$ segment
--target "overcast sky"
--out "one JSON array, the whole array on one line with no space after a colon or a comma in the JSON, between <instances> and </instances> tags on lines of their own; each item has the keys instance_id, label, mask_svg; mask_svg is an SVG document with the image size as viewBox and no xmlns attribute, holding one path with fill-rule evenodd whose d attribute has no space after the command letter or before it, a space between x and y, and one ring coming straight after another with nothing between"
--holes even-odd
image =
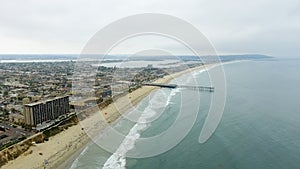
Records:
<instances>
[{"instance_id":1,"label":"overcast sky","mask_svg":"<svg viewBox=\"0 0 300 169\"><path fill-rule=\"evenodd\" d=\"M48 53L52 54L59 53L66 53L75 54L80 53L82 49L89 39L99 30L106 25L117 20L130 15L142 13L157 13L168 14L183 19L197 27L212 43L219 54L228 53L252 53L265 54L275 56L292 56L297 57L300 50L300 0L250 0L246 1L240 0L190 0L186 1L170 0L138 0L134 1L126 0L89 1L83 0L19 0L0 0L0 53Z\"/></svg>"}]
</instances>

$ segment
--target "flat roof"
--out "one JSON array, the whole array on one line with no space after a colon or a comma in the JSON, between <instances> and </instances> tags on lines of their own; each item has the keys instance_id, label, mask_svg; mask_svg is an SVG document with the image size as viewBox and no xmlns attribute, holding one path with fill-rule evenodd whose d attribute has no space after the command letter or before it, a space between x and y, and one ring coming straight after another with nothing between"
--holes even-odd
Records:
<instances>
[{"instance_id":1,"label":"flat roof","mask_svg":"<svg viewBox=\"0 0 300 169\"><path fill-rule=\"evenodd\" d=\"M26 104L23 106L34 106L39 104L43 104L41 103L45 104L47 102L59 99L67 97L69 97L69 95L65 95L67 96L61 96L50 99L45 100L32 103Z\"/></svg>"},{"instance_id":2,"label":"flat roof","mask_svg":"<svg viewBox=\"0 0 300 169\"><path fill-rule=\"evenodd\" d=\"M70 102L70 105L80 106L84 106L87 104L84 102L91 101L95 101L99 98L95 97L89 97L84 99L73 101Z\"/></svg>"}]
</instances>

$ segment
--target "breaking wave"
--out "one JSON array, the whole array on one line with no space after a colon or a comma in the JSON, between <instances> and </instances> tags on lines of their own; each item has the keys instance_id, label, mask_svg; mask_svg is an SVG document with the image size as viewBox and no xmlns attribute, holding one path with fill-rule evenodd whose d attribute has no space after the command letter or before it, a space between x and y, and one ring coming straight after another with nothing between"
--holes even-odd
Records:
<instances>
[{"instance_id":1,"label":"breaking wave","mask_svg":"<svg viewBox=\"0 0 300 169\"><path fill-rule=\"evenodd\" d=\"M157 111L155 109L168 106L168 105L172 103L171 100L173 96L180 92L180 89L174 89L173 91L172 89L168 97L162 97L162 93L156 92L149 102L149 104L139 118L137 123L132 127L127 135L119 147L107 160L104 165L102 169L125 169L126 161L126 153L130 150L134 148L136 140L140 138L140 133L146 129L150 124L149 125L148 119L153 117L157 115ZM164 103L158 100L165 100Z\"/></svg>"}]
</instances>

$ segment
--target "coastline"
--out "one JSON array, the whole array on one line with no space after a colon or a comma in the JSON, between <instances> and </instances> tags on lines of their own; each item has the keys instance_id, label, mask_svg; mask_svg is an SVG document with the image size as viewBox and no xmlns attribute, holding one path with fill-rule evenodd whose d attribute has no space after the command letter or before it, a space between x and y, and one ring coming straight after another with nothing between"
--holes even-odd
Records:
<instances>
[{"instance_id":1,"label":"coastline","mask_svg":"<svg viewBox=\"0 0 300 169\"><path fill-rule=\"evenodd\" d=\"M144 86L116 100L111 104L104 108L99 112L95 112L90 116L83 120L78 124L50 138L49 141L39 144L30 147L30 149L19 157L14 160L10 161L0 168L7 169L30 169L51 168L56 168L61 169L70 167L74 161L86 146L90 143L91 140L87 133L81 129L92 131L90 132L102 130L106 129L105 121L115 122L119 119L122 114L127 112L131 108L138 104L142 100L146 97L154 90L158 89L160 87ZM173 79L183 75L190 72L197 70L201 70L218 65L218 62L213 64L203 65L196 67L188 69L169 75L162 77L154 82L161 83L168 83ZM99 122L99 116L101 118ZM33 152L30 154L27 152ZM47 165L44 165L46 161ZM103 114L105 111L105 115Z\"/></svg>"}]
</instances>

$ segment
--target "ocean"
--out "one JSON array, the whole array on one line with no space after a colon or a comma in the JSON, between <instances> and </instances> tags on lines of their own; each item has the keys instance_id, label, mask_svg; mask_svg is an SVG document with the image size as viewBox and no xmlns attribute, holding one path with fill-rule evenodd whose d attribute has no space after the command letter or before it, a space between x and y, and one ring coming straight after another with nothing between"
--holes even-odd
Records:
<instances>
[{"instance_id":1,"label":"ocean","mask_svg":"<svg viewBox=\"0 0 300 169\"><path fill-rule=\"evenodd\" d=\"M99 169L103 168L151 169L272 169L293 169L300 168L300 89L300 59L271 59L269 60L243 61L223 65L226 78L226 103L222 119L213 135L203 144L199 144L199 135L205 121L210 106L213 93L207 92L199 92L188 89L160 89L154 92L138 104L135 110L128 113L141 113L144 119L150 118L153 122L139 125L124 118L119 120L113 128L124 135L131 135L130 139L124 140L117 150L118 153L113 154L101 148L101 138L94 143L89 144L77 158L72 165L71 169ZM156 142L156 147L141 146L137 140L141 138L151 138L167 131L177 122L177 118L181 113L187 116L194 115L188 113L198 111L192 126L188 132L182 128L187 127L188 121L181 122L183 125L176 128L176 132L171 133L168 138ZM208 73L199 71L175 79L172 83L183 84L190 84L197 83L205 86L210 85ZM138 149L143 152L164 150L173 139L180 135L184 136L181 141L169 150L152 157L138 158L125 158L121 156Z\"/></svg>"}]
</instances>

